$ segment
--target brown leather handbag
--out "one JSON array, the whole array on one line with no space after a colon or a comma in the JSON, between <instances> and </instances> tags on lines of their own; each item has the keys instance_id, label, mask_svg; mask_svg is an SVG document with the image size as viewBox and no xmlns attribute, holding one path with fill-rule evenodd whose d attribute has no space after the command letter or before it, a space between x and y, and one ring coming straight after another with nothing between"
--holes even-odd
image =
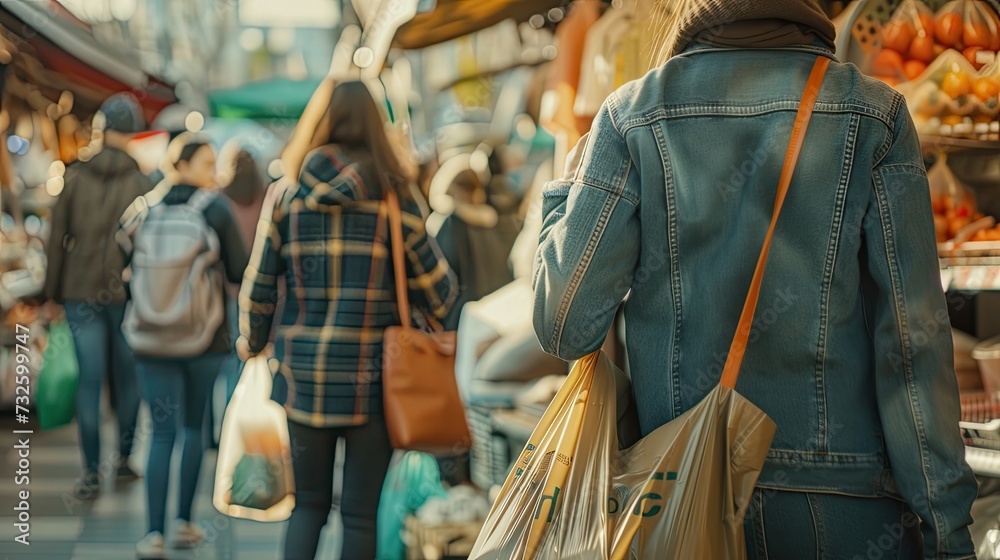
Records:
<instances>
[{"instance_id":1,"label":"brown leather handbag","mask_svg":"<svg viewBox=\"0 0 1000 560\"><path fill-rule=\"evenodd\" d=\"M427 333L412 327L408 297L401 210L395 193L389 192L387 198L398 309L401 325L387 328L384 334L383 363L383 392L385 415L389 435L393 448L419 451L441 456L459 455L471 449L472 439L459 393L455 373L456 332L442 332L438 325L435 332Z\"/></svg>"}]
</instances>

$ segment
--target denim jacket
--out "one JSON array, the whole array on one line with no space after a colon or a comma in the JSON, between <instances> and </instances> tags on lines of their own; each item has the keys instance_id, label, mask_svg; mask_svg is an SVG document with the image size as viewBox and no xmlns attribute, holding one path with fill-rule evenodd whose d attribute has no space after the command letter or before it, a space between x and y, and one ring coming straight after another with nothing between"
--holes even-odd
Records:
<instances>
[{"instance_id":1,"label":"denim jacket","mask_svg":"<svg viewBox=\"0 0 1000 560\"><path fill-rule=\"evenodd\" d=\"M977 494L977 483L965 460L949 318L940 280L927 178L917 136L901 95L852 66L833 61L825 79L776 233L737 390L771 416L778 428L757 487L905 500L920 518L926 558L973 558L970 508ZM544 350L567 360L577 359L599 348L624 300L626 347L642 430L646 434L698 403L718 383L774 206L778 180L799 101L816 56L834 57L827 49L811 46L764 50L719 49L697 45L609 96L569 163L565 177L545 186L544 226L536 256L534 326Z\"/></svg>"}]
</instances>

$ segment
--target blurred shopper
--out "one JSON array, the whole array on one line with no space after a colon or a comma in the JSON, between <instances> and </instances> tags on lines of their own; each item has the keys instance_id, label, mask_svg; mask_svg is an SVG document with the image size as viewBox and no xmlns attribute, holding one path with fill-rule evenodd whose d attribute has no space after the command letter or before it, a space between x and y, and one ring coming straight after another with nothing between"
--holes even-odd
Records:
<instances>
[{"instance_id":1,"label":"blurred shopper","mask_svg":"<svg viewBox=\"0 0 1000 560\"><path fill-rule=\"evenodd\" d=\"M119 438L113 467L119 479L131 479L137 476L129 465L140 399L136 381L134 357L120 332L128 295L121 274L125 266L114 240L119 218L134 200L148 192L153 186L125 148L134 135L144 130L145 122L141 107L132 95L124 93L110 97L102 106L104 148L88 161L81 161L69 167L63 190L53 208L45 293L49 300L62 303L73 335L80 372L76 409L84 464L84 473L76 488L77 497L84 499L94 497L100 486L100 462L101 392L107 373L113 376L114 396Z\"/></svg>"},{"instance_id":2,"label":"blurred shopper","mask_svg":"<svg viewBox=\"0 0 1000 560\"><path fill-rule=\"evenodd\" d=\"M548 184L544 198L544 225L535 271L535 327L543 348L570 361L599 349L624 297L629 365L644 435L694 407L718 382L770 219L799 100L817 57L832 58L777 227L738 390L777 423L777 431L745 520L749 559L870 557L873 546L882 558L974 558L970 510L978 491L958 429L960 410L947 309L941 286L926 173L916 132L900 93L833 58L834 27L815 0L683 0L667 22L661 67L609 96L563 179Z\"/></svg>"},{"instance_id":3,"label":"blurred shopper","mask_svg":"<svg viewBox=\"0 0 1000 560\"><path fill-rule=\"evenodd\" d=\"M244 245L248 250L252 249L266 192L266 185L253 157L247 150L235 148L233 153L227 155L220 163L220 179L224 186L222 190L227 199L240 231ZM227 400L231 398L243 366L242 362L236 354L235 342L239 335L238 322L238 300L239 284L228 284L229 296L227 311L230 317L231 339L233 343L232 350L223 367L227 382Z\"/></svg>"},{"instance_id":4,"label":"blurred shopper","mask_svg":"<svg viewBox=\"0 0 1000 560\"><path fill-rule=\"evenodd\" d=\"M322 146L308 155L296 189L289 189L269 213L270 227L262 232L243 288L240 349L244 357L262 352L267 344L277 298L276 279L285 277L289 291L274 348L281 372L289 381L288 414L297 502L286 532L284 554L286 560L313 559L332 504L334 460L338 437L347 440L341 511L344 526L342 560L370 560L376 557L376 522L380 493L392 453L383 415L381 381L383 329L398 324L385 200L387 191L395 192L402 203L408 274L415 304L438 318L444 317L456 296L453 278L435 243L428 237L410 189L411 175L401 164L387 138L383 116L363 82L347 82L335 87L325 123L317 137Z\"/></svg>"},{"instance_id":5,"label":"blurred shopper","mask_svg":"<svg viewBox=\"0 0 1000 560\"><path fill-rule=\"evenodd\" d=\"M178 426L183 426L178 513L171 545L178 548L190 548L200 543L204 533L192 522L192 509L204 451L203 432L206 412L214 383L229 350L229 326L225 312L223 277L237 283L245 272L248 257L238 225L226 201L211 190L215 187L215 151L207 143L195 141L183 147L175 164L179 180L156 205L147 208L125 224L119 240L133 264L132 301L126 320L125 333L137 356L140 384L151 411L153 431L146 476L149 513L147 535L137 546L140 558L158 558L163 556L169 473ZM189 235L201 226L205 239L194 239L203 251L195 257L190 267L178 266L187 253L187 242L170 234ZM170 212L169 219L162 216L174 207L188 212ZM207 308L198 304L208 300Z\"/></svg>"}]
</instances>

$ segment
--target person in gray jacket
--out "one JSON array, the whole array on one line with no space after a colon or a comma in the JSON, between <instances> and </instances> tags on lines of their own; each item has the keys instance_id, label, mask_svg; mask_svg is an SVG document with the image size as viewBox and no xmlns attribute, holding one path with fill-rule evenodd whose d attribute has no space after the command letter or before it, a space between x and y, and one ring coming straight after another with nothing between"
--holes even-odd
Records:
<instances>
[{"instance_id":1,"label":"person in gray jacket","mask_svg":"<svg viewBox=\"0 0 1000 560\"><path fill-rule=\"evenodd\" d=\"M147 193L153 186L135 160L125 150L130 140L145 128L145 120L140 105L130 93L120 93L108 98L99 110L104 120L104 148L90 159L69 167L65 180L65 185L52 210L51 233L47 250L48 264L44 295L47 300L62 304L72 333L80 370L76 407L84 469L75 491L79 499L96 497L103 475L114 471L119 479L135 479L137 475L129 465L140 400L136 379L134 357L121 332L128 288L122 278L123 258L114 237L119 225L119 218L135 199ZM106 374L112 375L119 437L116 453L111 456L109 469L101 469L100 436L100 409L102 385Z\"/></svg>"}]
</instances>

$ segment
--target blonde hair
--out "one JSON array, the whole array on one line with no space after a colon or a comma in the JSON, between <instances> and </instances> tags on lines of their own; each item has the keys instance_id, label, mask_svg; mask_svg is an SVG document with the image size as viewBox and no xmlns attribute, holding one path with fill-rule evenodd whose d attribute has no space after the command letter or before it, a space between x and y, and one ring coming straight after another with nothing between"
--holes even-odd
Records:
<instances>
[{"instance_id":1,"label":"blonde hair","mask_svg":"<svg viewBox=\"0 0 1000 560\"><path fill-rule=\"evenodd\" d=\"M654 43L652 51L654 66L659 66L664 64L675 54L674 50L678 42L683 40L682 33L687 26L687 19L691 13L695 0L657 0L652 7L650 24L654 30Z\"/></svg>"}]
</instances>

